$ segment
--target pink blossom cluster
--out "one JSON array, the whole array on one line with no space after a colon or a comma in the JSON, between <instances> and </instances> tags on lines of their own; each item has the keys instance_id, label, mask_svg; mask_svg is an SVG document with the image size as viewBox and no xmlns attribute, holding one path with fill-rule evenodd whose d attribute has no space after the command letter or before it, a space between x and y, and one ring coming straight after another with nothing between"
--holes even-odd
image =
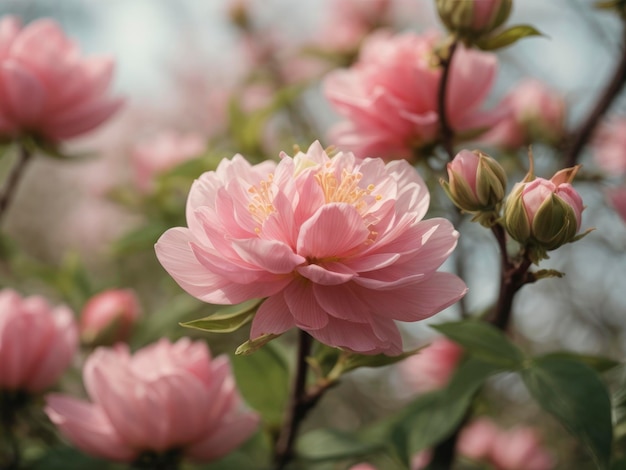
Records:
<instances>
[{"instance_id":1,"label":"pink blossom cluster","mask_svg":"<svg viewBox=\"0 0 626 470\"><path fill-rule=\"evenodd\" d=\"M204 173L192 186L187 203L187 226L167 230L156 245L157 257L168 272L188 293L206 302L221 304L233 304L256 298L266 298L257 311L252 324L251 339L267 334L280 334L293 327L306 331L322 343L366 354L380 353L397 354L403 349L400 334L394 320L415 321L427 318L459 300L466 292L465 284L456 275L436 271L455 247L458 234L447 220L439 218L422 220L429 206L429 193L419 174L404 159L385 164L379 159L357 160L353 154L339 152L331 158L317 141L308 150L291 157L283 153L278 165L270 160L253 166L240 155L221 162L216 171Z\"/></svg>"}]
</instances>

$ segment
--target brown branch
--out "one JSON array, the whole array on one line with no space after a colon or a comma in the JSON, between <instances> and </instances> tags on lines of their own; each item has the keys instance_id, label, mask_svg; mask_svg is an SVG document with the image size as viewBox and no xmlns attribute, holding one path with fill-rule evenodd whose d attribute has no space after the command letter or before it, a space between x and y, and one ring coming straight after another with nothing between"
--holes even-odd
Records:
<instances>
[{"instance_id":1,"label":"brown branch","mask_svg":"<svg viewBox=\"0 0 626 470\"><path fill-rule=\"evenodd\" d=\"M580 153L591 137L595 129L599 122L621 90L626 80L626 27L622 36L622 44L621 57L612 77L595 105L585 119L575 131L571 133L569 139L570 145L566 147L564 154L564 164L565 168L574 166L577 162Z\"/></svg>"},{"instance_id":2,"label":"brown branch","mask_svg":"<svg viewBox=\"0 0 626 470\"><path fill-rule=\"evenodd\" d=\"M18 158L16 162L13 166L0 193L0 224L14 196L17 187L27 165L31 159L32 155L23 145L20 145Z\"/></svg>"},{"instance_id":3,"label":"brown branch","mask_svg":"<svg viewBox=\"0 0 626 470\"><path fill-rule=\"evenodd\" d=\"M451 65L458 43L456 40L449 45L447 57L440 58L440 62L442 69L442 73L437 95L437 101L441 143L451 161L454 157L454 151L453 146L454 132L450 125L447 117L446 104L446 94L449 80Z\"/></svg>"},{"instance_id":4,"label":"brown branch","mask_svg":"<svg viewBox=\"0 0 626 470\"><path fill-rule=\"evenodd\" d=\"M316 404L322 393L312 396L307 395L306 386L306 381L308 370L308 363L306 359L310 355L313 339L309 334L301 330L299 333L299 338L296 374L285 421L275 446L274 453L274 461L276 470L282 470L290 461L294 455L294 449L295 439L300 425L310 409Z\"/></svg>"}]
</instances>

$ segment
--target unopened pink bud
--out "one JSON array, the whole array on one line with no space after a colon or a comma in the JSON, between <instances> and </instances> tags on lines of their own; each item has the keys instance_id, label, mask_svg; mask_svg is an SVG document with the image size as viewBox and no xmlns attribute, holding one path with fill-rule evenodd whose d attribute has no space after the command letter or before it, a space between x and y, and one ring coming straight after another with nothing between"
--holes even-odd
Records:
<instances>
[{"instance_id":1,"label":"unopened pink bud","mask_svg":"<svg viewBox=\"0 0 626 470\"><path fill-rule=\"evenodd\" d=\"M100 293L91 298L83 308L80 320L80 332L83 343L93 346L100 345L110 345L120 341L127 341L141 312L140 304L134 292L129 289L112 289Z\"/></svg>"},{"instance_id":2,"label":"unopened pink bud","mask_svg":"<svg viewBox=\"0 0 626 470\"><path fill-rule=\"evenodd\" d=\"M504 170L500 164L488 155L478 150L471 151L463 150L447 165L449 182L442 181L442 186L454 204L464 211L472 213L488 213L484 221L487 225L496 218L501 203L504 198L507 178Z\"/></svg>"},{"instance_id":3,"label":"unopened pink bud","mask_svg":"<svg viewBox=\"0 0 626 470\"><path fill-rule=\"evenodd\" d=\"M510 13L512 6L512 0L437 0L436 3L438 12L441 19L444 24L451 32L455 33L464 38L475 38L488 34L504 23L507 19Z\"/></svg>"},{"instance_id":4,"label":"unopened pink bud","mask_svg":"<svg viewBox=\"0 0 626 470\"><path fill-rule=\"evenodd\" d=\"M582 212L584 208L582 198L570 183L579 167L575 167L570 169L562 170L553 176L551 180L537 178L516 184L506 201L504 213L504 219L506 228L511 237L523 244L535 247L545 251L553 250L567 243L574 241L581 225ZM546 258L545 253L538 258Z\"/></svg>"}]
</instances>

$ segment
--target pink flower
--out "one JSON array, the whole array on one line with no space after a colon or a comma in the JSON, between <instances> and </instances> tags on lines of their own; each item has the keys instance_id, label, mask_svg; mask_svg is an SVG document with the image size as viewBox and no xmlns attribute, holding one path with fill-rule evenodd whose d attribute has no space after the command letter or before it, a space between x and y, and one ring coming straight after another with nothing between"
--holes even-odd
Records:
<instances>
[{"instance_id":1,"label":"pink flower","mask_svg":"<svg viewBox=\"0 0 626 470\"><path fill-rule=\"evenodd\" d=\"M17 390L35 393L40 392L54 384L70 364L77 349L78 335L73 314L66 306L51 307L44 298L37 296L23 298L11 289L6 288L0 291L0 390Z\"/></svg>"},{"instance_id":2,"label":"pink flower","mask_svg":"<svg viewBox=\"0 0 626 470\"><path fill-rule=\"evenodd\" d=\"M437 102L437 93L442 74L434 50L438 46L439 35L431 33L419 35L408 33L395 36L386 31L373 34L364 41L358 62L349 69L337 70L328 75L324 83L325 94L335 108L347 121L339 124L331 130L332 142L343 148L354 151L357 157L410 158L420 149L438 142L439 122ZM500 118L499 113L479 111L479 107L487 95L494 80L497 64L495 55L465 48L461 46L453 57L446 100L447 116L451 126L457 133L479 132L494 124Z\"/></svg>"},{"instance_id":3,"label":"pink flower","mask_svg":"<svg viewBox=\"0 0 626 470\"><path fill-rule=\"evenodd\" d=\"M535 431L528 427L518 427L507 430L501 430L492 420L485 418L479 418L463 429L457 443L457 449L460 454L473 460L491 463L496 470L551 470L555 465L553 457L543 448Z\"/></svg>"},{"instance_id":4,"label":"pink flower","mask_svg":"<svg viewBox=\"0 0 626 470\"><path fill-rule=\"evenodd\" d=\"M280 334L293 327L305 330L322 343L362 353L401 353L401 338L394 320L415 321L427 318L459 300L466 291L465 284L455 275L435 271L455 248L458 234L447 220L439 218L422 221L429 204L428 190L417 172L406 161L395 161L386 165L379 159L357 160L353 154L340 152L331 159L316 141L306 153L298 152L293 158L283 153L278 164L268 161L252 166L240 155L221 162L216 171L204 173L192 186L187 203L187 228L174 228L167 231L156 244L157 257L168 272L188 293L206 302L232 305L254 298L267 298L258 310L252 324L251 339L266 334Z\"/></svg>"},{"instance_id":5,"label":"pink flower","mask_svg":"<svg viewBox=\"0 0 626 470\"><path fill-rule=\"evenodd\" d=\"M528 79L515 86L503 99L501 106L510 110L511 112L480 138L481 142L496 145L508 149L514 149L538 141L554 144L558 143L563 136L565 131L564 127L566 111L566 105L563 97L543 83L534 79Z\"/></svg>"},{"instance_id":6,"label":"pink flower","mask_svg":"<svg viewBox=\"0 0 626 470\"><path fill-rule=\"evenodd\" d=\"M524 427L517 427L500 433L497 437L493 445L491 452L491 459L495 467L499 470L549 470L555 467L553 458L542 446L536 433L532 428Z\"/></svg>"},{"instance_id":7,"label":"pink flower","mask_svg":"<svg viewBox=\"0 0 626 470\"><path fill-rule=\"evenodd\" d=\"M72 444L88 454L116 461L130 462L149 452L159 454L179 450L185 458L201 462L212 461L225 455L247 440L256 430L259 418L253 413L244 411L226 356L213 359L205 343L184 338L173 344L163 339L138 351L132 357L126 345L118 344L116 348L98 348L86 361L83 372L84 383L91 402L60 394L49 394L45 411L61 432Z\"/></svg>"},{"instance_id":8,"label":"pink flower","mask_svg":"<svg viewBox=\"0 0 626 470\"><path fill-rule=\"evenodd\" d=\"M445 338L437 338L429 345L414 355L409 357L400 363L400 371L404 381L413 391L422 393L428 391L440 388L447 384L457 365L463 353L462 348L452 341Z\"/></svg>"},{"instance_id":9,"label":"pink flower","mask_svg":"<svg viewBox=\"0 0 626 470\"><path fill-rule=\"evenodd\" d=\"M93 129L110 117L122 104L121 100L108 97L105 93L111 81L114 62L109 58L98 57L82 58L76 44L66 37L58 25L50 19L40 19L22 28L19 20L12 16L6 16L0 22L0 135L14 137L23 134L32 134L53 141L61 140L77 136Z\"/></svg>"},{"instance_id":10,"label":"pink flower","mask_svg":"<svg viewBox=\"0 0 626 470\"><path fill-rule=\"evenodd\" d=\"M595 161L600 168L611 175L619 176L626 173L626 118L620 117L601 124L597 130L592 142L593 156Z\"/></svg>"},{"instance_id":11,"label":"pink flower","mask_svg":"<svg viewBox=\"0 0 626 470\"><path fill-rule=\"evenodd\" d=\"M611 205L622 219L626 222L626 187L623 186L618 188L613 188L607 191L606 195L608 200Z\"/></svg>"},{"instance_id":12,"label":"pink flower","mask_svg":"<svg viewBox=\"0 0 626 470\"><path fill-rule=\"evenodd\" d=\"M90 298L82 310L80 321L80 333L84 342L93 345L101 345L112 344L119 341L128 341L133 327L140 315L141 309L139 302L134 292L130 289L110 289L102 292Z\"/></svg>"},{"instance_id":13,"label":"pink flower","mask_svg":"<svg viewBox=\"0 0 626 470\"><path fill-rule=\"evenodd\" d=\"M495 423L489 419L485 418L479 418L462 429L457 444L457 449L460 454L473 460L479 461L484 460L489 460L495 444L497 437L501 431Z\"/></svg>"},{"instance_id":14,"label":"pink flower","mask_svg":"<svg viewBox=\"0 0 626 470\"><path fill-rule=\"evenodd\" d=\"M205 141L201 136L193 134L184 134L168 131L135 145L131 153L131 160L134 172L136 186L142 193L148 193L153 190L156 177L183 162L200 156L205 151Z\"/></svg>"}]
</instances>

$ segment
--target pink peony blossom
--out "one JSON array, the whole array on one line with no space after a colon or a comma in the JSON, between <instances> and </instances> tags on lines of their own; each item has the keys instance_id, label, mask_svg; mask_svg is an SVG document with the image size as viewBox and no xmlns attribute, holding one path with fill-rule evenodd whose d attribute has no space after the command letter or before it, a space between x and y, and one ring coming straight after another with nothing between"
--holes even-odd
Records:
<instances>
[{"instance_id":1,"label":"pink peony blossom","mask_svg":"<svg viewBox=\"0 0 626 470\"><path fill-rule=\"evenodd\" d=\"M486 462L494 466L495 470L549 470L554 468L555 463L553 458L543 447L534 429L521 426L507 430L500 429L494 422L487 418L479 418L464 428L461 433L457 445L457 449L460 454L473 460Z\"/></svg>"},{"instance_id":2,"label":"pink peony blossom","mask_svg":"<svg viewBox=\"0 0 626 470\"><path fill-rule=\"evenodd\" d=\"M252 324L251 339L266 334L280 334L293 327L305 330L322 343L362 353L401 353L401 338L394 320L415 321L427 318L459 300L466 292L465 284L455 275L435 271L454 249L458 235L449 221L439 218L422 221L429 204L428 190L417 172L406 161L395 161L386 165L379 159L357 160L353 154L340 152L331 159L316 141L306 153L298 152L293 158L282 152L280 163L268 161L252 166L240 155L221 162L216 171L204 173L192 186L187 203L187 228L174 228L167 231L156 244L157 257L168 272L188 293L206 302L221 304L234 304L256 298L267 298L257 311Z\"/></svg>"},{"instance_id":3,"label":"pink peony blossom","mask_svg":"<svg viewBox=\"0 0 626 470\"><path fill-rule=\"evenodd\" d=\"M23 28L16 17L6 15L0 22L0 135L14 137L23 134L32 134L53 141L71 138L91 130L101 124L120 108L123 101L106 96L106 91L111 81L114 63L110 58L98 57L82 58L76 44L66 37L58 25L52 20L40 19Z\"/></svg>"},{"instance_id":4,"label":"pink peony blossom","mask_svg":"<svg viewBox=\"0 0 626 470\"><path fill-rule=\"evenodd\" d=\"M324 83L325 94L335 109L348 120L339 124L331 130L331 140L340 147L354 151L357 157L410 158L422 148L437 143L440 133L437 100L437 94L442 73L435 52L440 38L438 34L430 33L419 35L408 33L393 36L387 30L373 34L364 41L358 62L349 69L337 70L327 76ZM501 117L499 112L485 112L478 109L489 92L495 77L497 62L495 55L465 48L460 45L452 61L448 85L446 103L447 118L452 128L459 134L484 130L495 123Z\"/></svg>"},{"instance_id":5,"label":"pink peony blossom","mask_svg":"<svg viewBox=\"0 0 626 470\"><path fill-rule=\"evenodd\" d=\"M188 459L200 462L212 461L225 455L240 445L255 432L258 422L256 414L244 410L226 357L212 358L205 343L184 338L172 344L165 338L130 355L127 345L119 344L114 348L98 348L86 361L83 372L83 379L91 402L60 394L46 395L47 406L45 411L61 432L73 445L91 455L117 461L131 462L148 452L160 454L178 450Z\"/></svg>"},{"instance_id":6,"label":"pink peony blossom","mask_svg":"<svg viewBox=\"0 0 626 470\"><path fill-rule=\"evenodd\" d=\"M620 117L601 124L596 132L592 142L593 156L597 165L608 174L618 176L626 174L626 118Z\"/></svg>"},{"instance_id":7,"label":"pink peony blossom","mask_svg":"<svg viewBox=\"0 0 626 470\"><path fill-rule=\"evenodd\" d=\"M153 189L156 176L165 172L186 161L200 156L205 151L205 141L201 136L193 134L184 134L168 131L160 134L135 145L131 153L131 160L134 172L136 186L142 193L148 193Z\"/></svg>"},{"instance_id":8,"label":"pink peony blossom","mask_svg":"<svg viewBox=\"0 0 626 470\"><path fill-rule=\"evenodd\" d=\"M119 341L127 341L130 336L132 329L140 315L141 309L139 302L133 290L129 289L111 289L102 292L90 298L83 308L80 319L80 333L84 342L90 344L112 344Z\"/></svg>"},{"instance_id":9,"label":"pink peony blossom","mask_svg":"<svg viewBox=\"0 0 626 470\"><path fill-rule=\"evenodd\" d=\"M420 351L416 354L407 358L399 364L400 370L403 380L409 388L416 392L422 393L428 391L440 388L447 384L457 365L463 353L462 348L452 341L445 338L437 338L431 344Z\"/></svg>"},{"instance_id":10,"label":"pink peony blossom","mask_svg":"<svg viewBox=\"0 0 626 470\"><path fill-rule=\"evenodd\" d=\"M504 108L509 109L510 113L480 138L481 142L494 145L508 149L513 149L539 141L554 144L558 143L563 137L565 130L566 105L563 97L543 83L534 79L528 79L516 85L506 96L500 105Z\"/></svg>"},{"instance_id":11,"label":"pink peony blossom","mask_svg":"<svg viewBox=\"0 0 626 470\"><path fill-rule=\"evenodd\" d=\"M611 205L622 219L626 222L626 186L621 187L608 189L606 195L608 200Z\"/></svg>"},{"instance_id":12,"label":"pink peony blossom","mask_svg":"<svg viewBox=\"0 0 626 470\"><path fill-rule=\"evenodd\" d=\"M51 307L45 299L39 296L23 297L11 289L7 288L0 291L0 390L17 390L35 393L40 392L54 384L70 364L77 349L78 333L72 312L65 306Z\"/></svg>"}]
</instances>

